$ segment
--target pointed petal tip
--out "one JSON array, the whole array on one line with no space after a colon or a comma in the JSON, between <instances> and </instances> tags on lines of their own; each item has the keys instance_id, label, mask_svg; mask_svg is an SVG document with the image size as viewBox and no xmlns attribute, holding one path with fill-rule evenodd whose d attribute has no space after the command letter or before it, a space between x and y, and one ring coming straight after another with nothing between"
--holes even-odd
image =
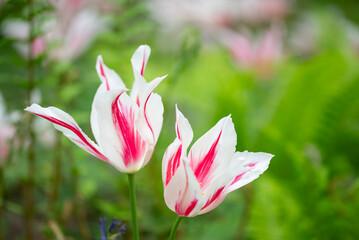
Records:
<instances>
[{"instance_id":1,"label":"pointed petal tip","mask_svg":"<svg viewBox=\"0 0 359 240\"><path fill-rule=\"evenodd\" d=\"M179 104L175 104L176 111L176 115L177 119L179 115L180 116L184 114L179 110L178 105Z\"/></svg>"},{"instance_id":2,"label":"pointed petal tip","mask_svg":"<svg viewBox=\"0 0 359 240\"><path fill-rule=\"evenodd\" d=\"M140 48L151 49L149 45L145 44L140 45L138 48Z\"/></svg>"},{"instance_id":3,"label":"pointed petal tip","mask_svg":"<svg viewBox=\"0 0 359 240\"><path fill-rule=\"evenodd\" d=\"M231 116L231 114L230 114L227 116L222 118L223 122L223 126L228 122L232 123L233 125L233 120Z\"/></svg>"},{"instance_id":4,"label":"pointed petal tip","mask_svg":"<svg viewBox=\"0 0 359 240\"><path fill-rule=\"evenodd\" d=\"M101 54L97 56L97 63L102 62L103 62L103 59Z\"/></svg>"},{"instance_id":5,"label":"pointed petal tip","mask_svg":"<svg viewBox=\"0 0 359 240\"><path fill-rule=\"evenodd\" d=\"M24 110L24 111L33 112L34 108L38 107L42 107L38 105L39 104L33 103L31 105L26 107Z\"/></svg>"},{"instance_id":6,"label":"pointed petal tip","mask_svg":"<svg viewBox=\"0 0 359 240\"><path fill-rule=\"evenodd\" d=\"M156 78L152 81L158 81L159 83L163 81L168 75L167 73L166 75L159 77Z\"/></svg>"}]
</instances>

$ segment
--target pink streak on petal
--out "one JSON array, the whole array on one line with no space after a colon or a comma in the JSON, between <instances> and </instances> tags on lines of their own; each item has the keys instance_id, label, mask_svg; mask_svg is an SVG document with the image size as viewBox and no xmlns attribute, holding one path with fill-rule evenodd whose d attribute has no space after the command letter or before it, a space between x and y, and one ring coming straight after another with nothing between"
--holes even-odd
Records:
<instances>
[{"instance_id":1,"label":"pink streak on petal","mask_svg":"<svg viewBox=\"0 0 359 240\"><path fill-rule=\"evenodd\" d=\"M79 143L81 142L81 145L86 146L91 150L90 152L100 159L105 161L108 162L109 162L107 158L101 153L91 144L90 144L82 134L80 130L79 130L77 126L74 126L60 120L53 117L43 115L34 113L36 115L45 118L45 119L61 126L68 129L77 135L81 140L74 140Z\"/></svg>"},{"instance_id":2,"label":"pink streak on petal","mask_svg":"<svg viewBox=\"0 0 359 240\"><path fill-rule=\"evenodd\" d=\"M202 210L206 208L210 205L220 197L222 192L223 192L224 186L220 188L211 196L212 197L208 199L206 203L201 209Z\"/></svg>"},{"instance_id":3,"label":"pink streak on petal","mask_svg":"<svg viewBox=\"0 0 359 240\"><path fill-rule=\"evenodd\" d=\"M257 162L255 163L250 164L243 166L246 167L251 167L251 168L256 166Z\"/></svg>"},{"instance_id":4,"label":"pink streak on petal","mask_svg":"<svg viewBox=\"0 0 359 240\"><path fill-rule=\"evenodd\" d=\"M176 213L181 216L188 216L192 211L195 207L197 205L198 199L193 199L195 200L192 200L188 207L187 207L185 211L182 211L181 206L181 202L179 201L176 202L175 209Z\"/></svg>"},{"instance_id":5,"label":"pink streak on petal","mask_svg":"<svg viewBox=\"0 0 359 240\"><path fill-rule=\"evenodd\" d=\"M150 93L150 94L147 98L144 105L144 116L147 124L150 129L153 136L154 137L153 129L152 128L148 120L146 113L146 109L148 101L152 93Z\"/></svg>"},{"instance_id":6,"label":"pink streak on petal","mask_svg":"<svg viewBox=\"0 0 359 240\"><path fill-rule=\"evenodd\" d=\"M178 167L179 167L181 156L182 149L182 145L180 145L177 151L170 159L168 163L167 170L166 181L165 185L167 186L170 181L175 173Z\"/></svg>"},{"instance_id":7,"label":"pink streak on petal","mask_svg":"<svg viewBox=\"0 0 359 240\"><path fill-rule=\"evenodd\" d=\"M146 53L144 50L143 60L141 70L141 75L143 76L146 63Z\"/></svg>"},{"instance_id":8,"label":"pink streak on petal","mask_svg":"<svg viewBox=\"0 0 359 240\"><path fill-rule=\"evenodd\" d=\"M250 171L251 170L248 170L244 172L236 176L236 177L230 185L232 185L242 179L242 178L246 173Z\"/></svg>"},{"instance_id":9,"label":"pink streak on petal","mask_svg":"<svg viewBox=\"0 0 359 240\"><path fill-rule=\"evenodd\" d=\"M120 151L122 155L123 161L126 167L132 163L136 163L143 156L145 152L146 143L142 139L140 135L136 129L134 125L135 119L135 114L133 108L127 108L123 105L119 99L119 95L112 104L112 117L113 121L117 134L119 138L122 143L122 151Z\"/></svg>"},{"instance_id":10,"label":"pink streak on petal","mask_svg":"<svg viewBox=\"0 0 359 240\"><path fill-rule=\"evenodd\" d=\"M198 201L198 199L194 199L190 204L185 211L185 216L188 216L192 211L195 207Z\"/></svg>"},{"instance_id":11,"label":"pink streak on petal","mask_svg":"<svg viewBox=\"0 0 359 240\"><path fill-rule=\"evenodd\" d=\"M136 101L137 106L140 107L140 101L139 96L137 96Z\"/></svg>"},{"instance_id":12,"label":"pink streak on petal","mask_svg":"<svg viewBox=\"0 0 359 240\"><path fill-rule=\"evenodd\" d=\"M100 69L101 75L105 78L106 84L106 90L109 91L110 89L109 83L106 75L103 68L103 64L101 60L100 63Z\"/></svg>"},{"instance_id":13,"label":"pink streak on petal","mask_svg":"<svg viewBox=\"0 0 359 240\"><path fill-rule=\"evenodd\" d=\"M176 128L177 134L178 139L181 140L181 138L179 128L177 124Z\"/></svg>"},{"instance_id":14,"label":"pink streak on petal","mask_svg":"<svg viewBox=\"0 0 359 240\"><path fill-rule=\"evenodd\" d=\"M207 153L203 158L201 162L199 163L194 171L194 173L197 179L197 181L203 184L207 179L207 176L212 166L218 150L217 149L218 143L220 139L222 131L221 131L217 139L212 145L208 152ZM192 159L191 162L194 162Z\"/></svg>"},{"instance_id":15,"label":"pink streak on petal","mask_svg":"<svg viewBox=\"0 0 359 240\"><path fill-rule=\"evenodd\" d=\"M87 151L92 154L98 158L102 159L101 158L101 156L100 156L95 152L88 146L83 142L81 140L73 138L70 139L72 140L83 146L85 149Z\"/></svg>"}]
</instances>

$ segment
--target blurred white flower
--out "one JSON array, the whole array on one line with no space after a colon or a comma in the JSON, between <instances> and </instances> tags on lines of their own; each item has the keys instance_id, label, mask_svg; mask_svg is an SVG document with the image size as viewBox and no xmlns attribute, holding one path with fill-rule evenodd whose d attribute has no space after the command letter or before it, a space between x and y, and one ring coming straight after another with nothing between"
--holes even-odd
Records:
<instances>
[{"instance_id":1,"label":"blurred white flower","mask_svg":"<svg viewBox=\"0 0 359 240\"><path fill-rule=\"evenodd\" d=\"M315 50L319 42L320 34L321 34L320 25L317 19L313 14L306 13L301 16L299 20L294 27L292 34L289 40L289 43L293 52L300 55L308 55L312 54Z\"/></svg>"},{"instance_id":2,"label":"blurred white flower","mask_svg":"<svg viewBox=\"0 0 359 240\"><path fill-rule=\"evenodd\" d=\"M55 146L57 140L56 137L56 132L51 123L41 118L34 118L32 125L34 131L37 137L37 140L46 148L51 148ZM41 103L42 99L42 97L40 89L34 89L31 94L30 102L36 102Z\"/></svg>"},{"instance_id":3,"label":"blurred white flower","mask_svg":"<svg viewBox=\"0 0 359 240\"><path fill-rule=\"evenodd\" d=\"M346 22L345 26L346 32L346 36L348 40L350 48L357 54L359 55L359 27L351 22L347 21Z\"/></svg>"},{"instance_id":4,"label":"blurred white flower","mask_svg":"<svg viewBox=\"0 0 359 240\"><path fill-rule=\"evenodd\" d=\"M199 29L204 41L210 43L221 41L223 31L235 30L238 26L253 25L259 23L267 23L277 22L289 13L292 0L224 0L220 1L216 0L173 0L169 1L165 0L151 0L148 5L153 17L162 27L160 28L166 36L166 38L171 37L177 40L184 28L189 27L195 27Z\"/></svg>"},{"instance_id":5,"label":"blurred white flower","mask_svg":"<svg viewBox=\"0 0 359 240\"><path fill-rule=\"evenodd\" d=\"M225 26L238 19L238 5L239 1L234 0L215 1L217 0L176 0L172 1L160 0L151 1L150 9L152 10L153 16L156 20L166 28L170 29L174 29L188 25L194 25L206 28L218 27Z\"/></svg>"},{"instance_id":6,"label":"blurred white flower","mask_svg":"<svg viewBox=\"0 0 359 240\"><path fill-rule=\"evenodd\" d=\"M55 146L56 142L56 133L51 123L41 118L35 118L33 123L33 127L36 134L37 138L43 146L47 148L51 148Z\"/></svg>"},{"instance_id":7,"label":"blurred white flower","mask_svg":"<svg viewBox=\"0 0 359 240\"><path fill-rule=\"evenodd\" d=\"M224 0L220 1L216 0L174 0L170 1L164 0L152 0L149 7L152 11L153 17L161 24L170 29L181 27L185 25L194 25L206 28L219 27L225 27L234 24L238 21L249 22L260 22L264 21L268 22L282 18L288 13L291 1L289 0Z\"/></svg>"},{"instance_id":8,"label":"blurred white flower","mask_svg":"<svg viewBox=\"0 0 359 240\"><path fill-rule=\"evenodd\" d=\"M322 50L327 50L328 47L334 47L337 49L341 49L345 48L355 53L359 53L359 27L345 18L345 17L339 9L333 8L328 12L312 11L303 13L296 22L290 36L289 43L292 51L296 54L302 56L306 56L314 54ZM332 38L337 40L334 42Z\"/></svg>"},{"instance_id":9,"label":"blurred white flower","mask_svg":"<svg viewBox=\"0 0 359 240\"><path fill-rule=\"evenodd\" d=\"M7 113L6 114L5 105L2 95L0 93L0 165L3 165L5 161L9 154L10 150L9 140L12 139L15 133L15 128L13 125L13 116Z\"/></svg>"},{"instance_id":10,"label":"blurred white flower","mask_svg":"<svg viewBox=\"0 0 359 240\"><path fill-rule=\"evenodd\" d=\"M14 45L16 49L23 58L28 58L30 54L30 48L31 47L32 54L32 58L36 58L40 55L44 53L46 49L46 42L43 36L36 37L29 48L29 45L25 42L28 42L30 33L30 25L26 22L20 20L16 20L12 19L14 20L9 20L4 23L2 27L2 31L4 35L11 39L18 40Z\"/></svg>"},{"instance_id":11,"label":"blurred white flower","mask_svg":"<svg viewBox=\"0 0 359 240\"><path fill-rule=\"evenodd\" d=\"M285 17L290 11L290 8L292 4L292 0L239 0L239 9L238 13L240 20L249 23L272 22L270 21L281 19Z\"/></svg>"}]
</instances>

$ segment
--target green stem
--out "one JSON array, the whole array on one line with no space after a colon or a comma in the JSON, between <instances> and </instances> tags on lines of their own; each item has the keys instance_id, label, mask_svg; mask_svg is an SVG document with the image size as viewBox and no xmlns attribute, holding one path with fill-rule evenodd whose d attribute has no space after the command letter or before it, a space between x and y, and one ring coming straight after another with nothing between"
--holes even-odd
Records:
<instances>
[{"instance_id":1,"label":"green stem","mask_svg":"<svg viewBox=\"0 0 359 240\"><path fill-rule=\"evenodd\" d=\"M174 240L175 235L178 227L180 223L183 218L184 217L178 216L172 228L170 235L169 240Z\"/></svg>"},{"instance_id":2,"label":"green stem","mask_svg":"<svg viewBox=\"0 0 359 240\"><path fill-rule=\"evenodd\" d=\"M133 236L133 240L139 240L139 234L137 220L136 204L135 187L135 183L134 174L129 173L128 176L129 183L129 187L131 206L132 222Z\"/></svg>"}]
</instances>

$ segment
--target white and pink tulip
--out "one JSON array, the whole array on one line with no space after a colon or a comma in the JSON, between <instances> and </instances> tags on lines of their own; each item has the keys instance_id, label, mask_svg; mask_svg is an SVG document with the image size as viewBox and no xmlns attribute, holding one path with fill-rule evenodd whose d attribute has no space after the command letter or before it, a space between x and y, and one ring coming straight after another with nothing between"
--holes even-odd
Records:
<instances>
[{"instance_id":1,"label":"white and pink tulip","mask_svg":"<svg viewBox=\"0 0 359 240\"><path fill-rule=\"evenodd\" d=\"M249 183L255 179L267 169L273 155L266 153L236 152L237 137L232 120L230 116L223 118L211 129L195 142L187 155L187 150L193 138L193 131L188 121L177 108L176 117L176 138L172 144L168 147L164 155L162 165L162 176L164 188L164 196L166 204L169 208L180 216L193 217L210 211L217 207L224 199L227 194Z\"/></svg>"},{"instance_id":2,"label":"white and pink tulip","mask_svg":"<svg viewBox=\"0 0 359 240\"><path fill-rule=\"evenodd\" d=\"M65 112L57 108L53 107L44 108L36 104L33 104L25 110L42 117L53 123L55 127L76 144L83 149L98 158L113 165L121 172L132 173L137 172L149 162L162 127L163 115L163 104L160 96L152 91L165 77L156 78L152 82L147 83L143 76L146 65L151 51L149 46L142 45L135 52L131 60L133 68L135 79L130 95L127 95L125 85L116 72L109 68L104 64L101 55L97 60L96 69L100 79L102 82L97 91L92 105L91 120L91 125L93 134L96 140L97 144L85 135L73 118Z\"/></svg>"}]
</instances>

